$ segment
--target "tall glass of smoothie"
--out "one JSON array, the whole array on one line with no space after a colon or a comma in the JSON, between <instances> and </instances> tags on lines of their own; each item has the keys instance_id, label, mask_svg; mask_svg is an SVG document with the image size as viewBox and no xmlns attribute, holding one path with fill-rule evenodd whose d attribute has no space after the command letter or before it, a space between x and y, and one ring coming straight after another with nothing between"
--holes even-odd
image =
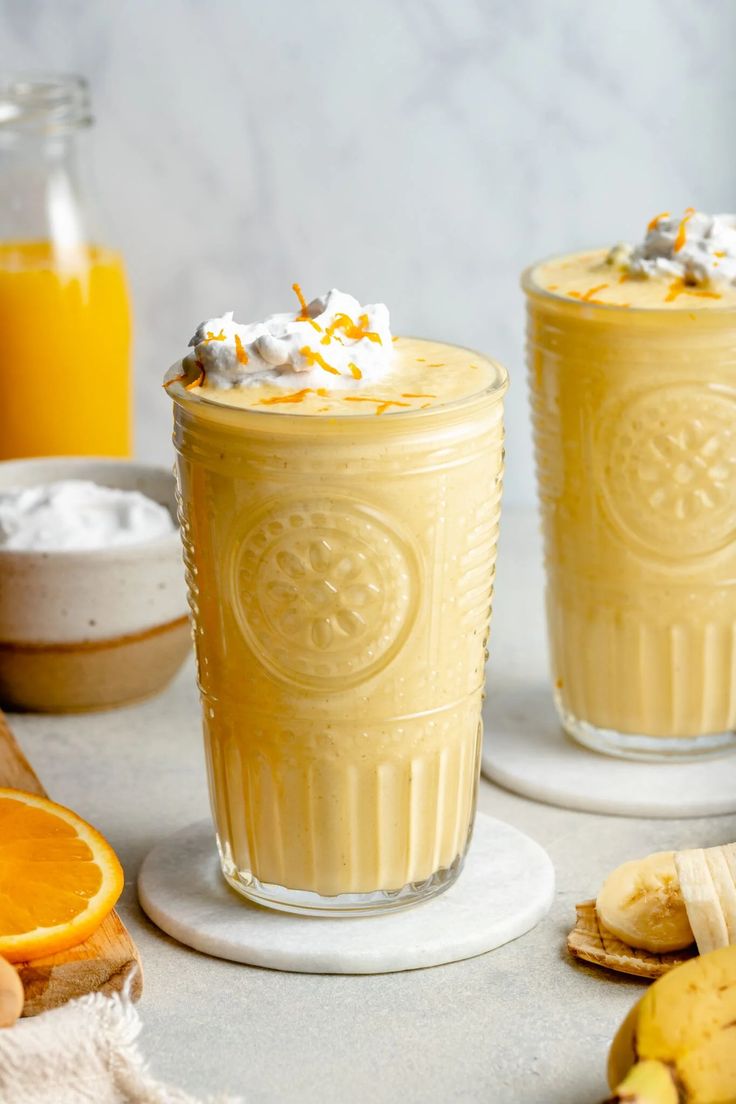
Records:
<instances>
[{"instance_id":1,"label":"tall glass of smoothie","mask_svg":"<svg viewBox=\"0 0 736 1104\"><path fill-rule=\"evenodd\" d=\"M502 400L508 382L503 368L474 352L434 342L390 336L388 311L334 291L292 313L241 326L229 314L199 326L192 353L170 371L166 384L174 403L181 518L195 633L211 800L224 876L242 895L280 910L324 915L357 915L403 907L441 893L459 875L472 828L479 768L481 711L503 464Z\"/></svg>"},{"instance_id":2,"label":"tall glass of smoothie","mask_svg":"<svg viewBox=\"0 0 736 1104\"><path fill-rule=\"evenodd\" d=\"M664 213L651 220L643 243L562 256L528 269L522 282L528 298L529 373L546 552L548 621L552 670L558 710L567 733L592 749L626 757L687 759L736 747L736 281L736 217L710 217L689 209L680 218Z\"/></svg>"}]
</instances>

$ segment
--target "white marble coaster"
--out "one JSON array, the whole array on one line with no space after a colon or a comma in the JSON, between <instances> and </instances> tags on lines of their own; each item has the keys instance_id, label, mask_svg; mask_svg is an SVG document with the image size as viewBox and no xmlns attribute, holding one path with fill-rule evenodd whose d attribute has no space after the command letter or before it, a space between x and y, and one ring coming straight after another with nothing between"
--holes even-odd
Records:
<instances>
[{"instance_id":1,"label":"white marble coaster","mask_svg":"<svg viewBox=\"0 0 736 1104\"><path fill-rule=\"evenodd\" d=\"M485 732L482 771L488 779L508 789L538 801L576 810L635 817L676 818L709 816L736 812L736 753L690 763L661 763L637 762L605 756L581 747L563 733L548 688L518 684L512 689L491 686L484 710Z\"/></svg>"},{"instance_id":2,"label":"white marble coaster","mask_svg":"<svg viewBox=\"0 0 736 1104\"><path fill-rule=\"evenodd\" d=\"M355 919L329 919L289 915L250 904L227 885L220 872L212 826L207 820L193 824L158 844L147 856L139 874L138 893L143 910L166 933L192 948L214 956L268 968L306 973L371 974L429 967L476 956L515 939L534 927L550 908L554 893L554 869L542 846L506 823L479 813L465 867L457 882L440 896L407 911Z\"/></svg>"}]
</instances>

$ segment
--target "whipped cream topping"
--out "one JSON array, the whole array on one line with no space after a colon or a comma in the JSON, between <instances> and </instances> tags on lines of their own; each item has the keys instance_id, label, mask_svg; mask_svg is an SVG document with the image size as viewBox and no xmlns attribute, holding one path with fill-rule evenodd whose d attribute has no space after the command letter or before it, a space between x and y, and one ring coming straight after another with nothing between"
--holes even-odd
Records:
<instances>
[{"instance_id":1,"label":"whipped cream topping","mask_svg":"<svg viewBox=\"0 0 736 1104\"><path fill-rule=\"evenodd\" d=\"M174 531L174 524L168 509L139 492L106 487L85 480L67 480L23 488L0 490L0 549L31 551L76 551L109 548L152 540Z\"/></svg>"},{"instance_id":2,"label":"whipped cream topping","mask_svg":"<svg viewBox=\"0 0 736 1104\"><path fill-rule=\"evenodd\" d=\"M736 214L708 215L688 207L682 216L672 216L668 211L656 216L649 223L644 241L634 247L619 243L609 254L609 262L620 266L631 275L642 277L668 276L682 279L686 284L701 285L720 285L736 283Z\"/></svg>"},{"instance_id":3,"label":"whipped cream topping","mask_svg":"<svg viewBox=\"0 0 736 1104\"><path fill-rule=\"evenodd\" d=\"M306 304L298 285L293 285L302 306L298 312L273 314L261 322L241 323L234 321L232 312L201 323L189 344L194 347L194 360L208 386L227 389L265 380L286 386L303 386L315 379L323 389L379 379L388 371L393 354L389 312L384 304L361 305L353 296L334 289ZM185 370L192 366L189 357L168 372L165 383L181 377L182 363Z\"/></svg>"}]
</instances>

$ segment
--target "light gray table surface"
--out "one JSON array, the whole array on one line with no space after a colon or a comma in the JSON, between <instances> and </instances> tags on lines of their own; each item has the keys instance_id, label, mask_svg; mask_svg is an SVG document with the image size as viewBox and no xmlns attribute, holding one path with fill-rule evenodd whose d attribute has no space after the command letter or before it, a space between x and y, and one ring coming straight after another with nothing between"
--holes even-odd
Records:
<instances>
[{"instance_id":1,"label":"light gray table surface","mask_svg":"<svg viewBox=\"0 0 736 1104\"><path fill-rule=\"evenodd\" d=\"M546 847L557 869L557 893L550 916L528 935L479 958L427 970L364 977L287 974L208 958L177 944L149 923L137 904L135 881L143 857L159 839L209 812L193 666L187 665L164 695L141 705L109 713L71 717L11 715L11 726L51 795L97 825L115 846L126 868L126 887L118 909L141 950L145 973L142 1046L154 1074L196 1094L230 1091L248 1102L402 1102L486 1102L490 1104L592 1104L606 1096L605 1067L608 1045L626 1011L642 992L642 983L572 963L563 948L577 901L594 895L603 876L622 860L673 846L710 845L736 839L736 817L673 821L639 820L575 813L525 800L482 781L478 807L528 833ZM538 691L546 679L539 538L531 511L504 512L489 667L489 702L522 676Z\"/></svg>"}]
</instances>

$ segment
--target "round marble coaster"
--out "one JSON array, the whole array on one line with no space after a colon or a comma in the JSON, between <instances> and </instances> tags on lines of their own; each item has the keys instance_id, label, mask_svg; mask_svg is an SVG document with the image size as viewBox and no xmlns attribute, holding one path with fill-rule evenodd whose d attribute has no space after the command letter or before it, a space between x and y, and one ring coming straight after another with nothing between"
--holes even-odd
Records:
<instances>
[{"instance_id":1,"label":"round marble coaster","mask_svg":"<svg viewBox=\"0 0 736 1104\"><path fill-rule=\"evenodd\" d=\"M574 743L561 729L548 689L522 686L496 693L492 687L485 708L485 734L482 769L488 779L508 789L538 801L576 810L635 817L662 818L702 817L736 812L736 754L687 763L635 762L601 755Z\"/></svg>"},{"instance_id":2,"label":"round marble coaster","mask_svg":"<svg viewBox=\"0 0 736 1104\"><path fill-rule=\"evenodd\" d=\"M206 820L189 826L157 845L145 859L139 875L138 892L141 905L150 918L169 935L192 948L214 956L268 968L308 973L365 974L399 971L434 966L482 954L516 938L533 928L551 907L554 891L554 868L545 851L529 837L501 821L479 814L464 869L458 881L445 893L411 910L354 920L295 916L266 909L247 902L226 884L220 872L211 824Z\"/></svg>"}]
</instances>

